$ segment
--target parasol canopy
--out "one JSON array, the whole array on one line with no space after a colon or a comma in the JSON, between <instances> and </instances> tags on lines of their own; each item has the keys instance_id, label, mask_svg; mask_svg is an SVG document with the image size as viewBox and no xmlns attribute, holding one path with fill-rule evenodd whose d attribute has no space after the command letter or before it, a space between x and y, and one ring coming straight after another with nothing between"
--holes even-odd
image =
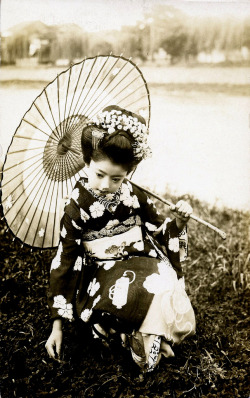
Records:
<instances>
[{"instance_id":1,"label":"parasol canopy","mask_svg":"<svg viewBox=\"0 0 250 398\"><path fill-rule=\"evenodd\" d=\"M108 105L116 105L141 115L145 118L148 128L150 119L150 102L149 93L146 82L140 70L132 61L121 56L109 55L110 56L99 55L79 62L57 76L52 82L48 84L32 104L22 119L13 137L6 156L4 164L1 184L3 213L8 226L14 235L24 243L32 247L43 248L57 247L59 241L60 223L61 214L60 207L63 198L70 195L77 180L84 175L83 170L84 164L81 151L81 132L91 118Z\"/></svg>"}]
</instances>

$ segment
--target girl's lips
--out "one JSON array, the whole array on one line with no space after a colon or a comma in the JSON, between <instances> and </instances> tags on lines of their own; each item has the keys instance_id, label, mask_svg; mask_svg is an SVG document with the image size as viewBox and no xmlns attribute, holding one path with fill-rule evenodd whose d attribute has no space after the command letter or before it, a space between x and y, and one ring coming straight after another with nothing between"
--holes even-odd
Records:
<instances>
[{"instance_id":1,"label":"girl's lips","mask_svg":"<svg viewBox=\"0 0 250 398\"><path fill-rule=\"evenodd\" d=\"M110 193L107 191L99 191L100 196L101 195L106 195Z\"/></svg>"}]
</instances>

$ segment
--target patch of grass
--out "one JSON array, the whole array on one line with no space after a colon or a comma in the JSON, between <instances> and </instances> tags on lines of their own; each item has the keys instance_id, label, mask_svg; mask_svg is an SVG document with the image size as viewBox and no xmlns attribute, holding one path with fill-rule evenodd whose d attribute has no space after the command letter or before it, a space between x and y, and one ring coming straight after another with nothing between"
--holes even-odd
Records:
<instances>
[{"instance_id":1,"label":"patch of grass","mask_svg":"<svg viewBox=\"0 0 250 398\"><path fill-rule=\"evenodd\" d=\"M77 323L65 325L64 354L62 363L56 363L48 358L44 346L51 328L46 300L50 263L55 251L31 251L27 248L20 249L20 243L12 240L12 234L7 231L3 220L0 225L1 247L0 246L1 284L2 340L0 344L2 385L1 390L2 397L43 397L47 396L67 398L80 397L99 397L130 398L134 397L155 398L169 397L180 398L198 398L206 397L249 398L249 386L247 370L250 346L247 339L249 291L249 276L247 272L247 264L249 260L249 213L227 209L219 210L191 197L185 198L191 203L197 215L219 227L227 233L227 240L223 241L213 232L194 222L189 221L189 256L183 267L188 292L195 310L197 322L197 334L174 349L176 357L162 360L154 372L142 376L130 357L130 353L114 344L112 351L93 339L86 325ZM167 208L158 203L162 211L167 215ZM178 198L171 197L172 202Z\"/></svg>"}]
</instances>

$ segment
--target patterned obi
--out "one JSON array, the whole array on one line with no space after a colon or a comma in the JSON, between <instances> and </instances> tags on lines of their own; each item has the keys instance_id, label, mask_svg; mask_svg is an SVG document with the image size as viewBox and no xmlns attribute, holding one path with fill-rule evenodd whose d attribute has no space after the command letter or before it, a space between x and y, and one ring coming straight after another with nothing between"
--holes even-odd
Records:
<instances>
[{"instance_id":1,"label":"patterned obi","mask_svg":"<svg viewBox=\"0 0 250 398\"><path fill-rule=\"evenodd\" d=\"M129 247L133 247L138 250L143 250L144 246L141 227L139 226L134 226L129 230L121 234L116 235L109 237L105 237L93 240L94 241L82 241L86 254L90 257L97 258L103 260L114 259L118 259L128 255L128 253L125 248Z\"/></svg>"}]
</instances>

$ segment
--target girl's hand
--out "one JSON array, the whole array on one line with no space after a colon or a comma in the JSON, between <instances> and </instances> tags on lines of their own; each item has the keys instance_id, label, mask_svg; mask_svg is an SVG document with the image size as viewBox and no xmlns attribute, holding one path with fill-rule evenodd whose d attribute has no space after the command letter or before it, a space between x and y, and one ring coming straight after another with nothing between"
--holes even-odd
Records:
<instances>
[{"instance_id":1,"label":"girl's hand","mask_svg":"<svg viewBox=\"0 0 250 398\"><path fill-rule=\"evenodd\" d=\"M192 207L186 202L182 200L179 200L176 205L172 205L170 208L171 212L175 215L177 228L181 231L183 230L190 217L192 213ZM161 231L165 232L167 219L166 219L160 227L156 229L153 233L153 236L157 236Z\"/></svg>"},{"instance_id":2,"label":"girl's hand","mask_svg":"<svg viewBox=\"0 0 250 398\"><path fill-rule=\"evenodd\" d=\"M55 360L60 361L60 355L62 343L63 334L61 326L61 320L55 320L54 322L52 331L46 343L45 347L50 357L51 358Z\"/></svg>"},{"instance_id":3,"label":"girl's hand","mask_svg":"<svg viewBox=\"0 0 250 398\"><path fill-rule=\"evenodd\" d=\"M176 224L178 228L178 229L183 230L183 229L188 221L192 213L192 207L186 202L182 200L181 200L177 202L177 204L170 207L171 212L173 213L176 218Z\"/></svg>"}]
</instances>

